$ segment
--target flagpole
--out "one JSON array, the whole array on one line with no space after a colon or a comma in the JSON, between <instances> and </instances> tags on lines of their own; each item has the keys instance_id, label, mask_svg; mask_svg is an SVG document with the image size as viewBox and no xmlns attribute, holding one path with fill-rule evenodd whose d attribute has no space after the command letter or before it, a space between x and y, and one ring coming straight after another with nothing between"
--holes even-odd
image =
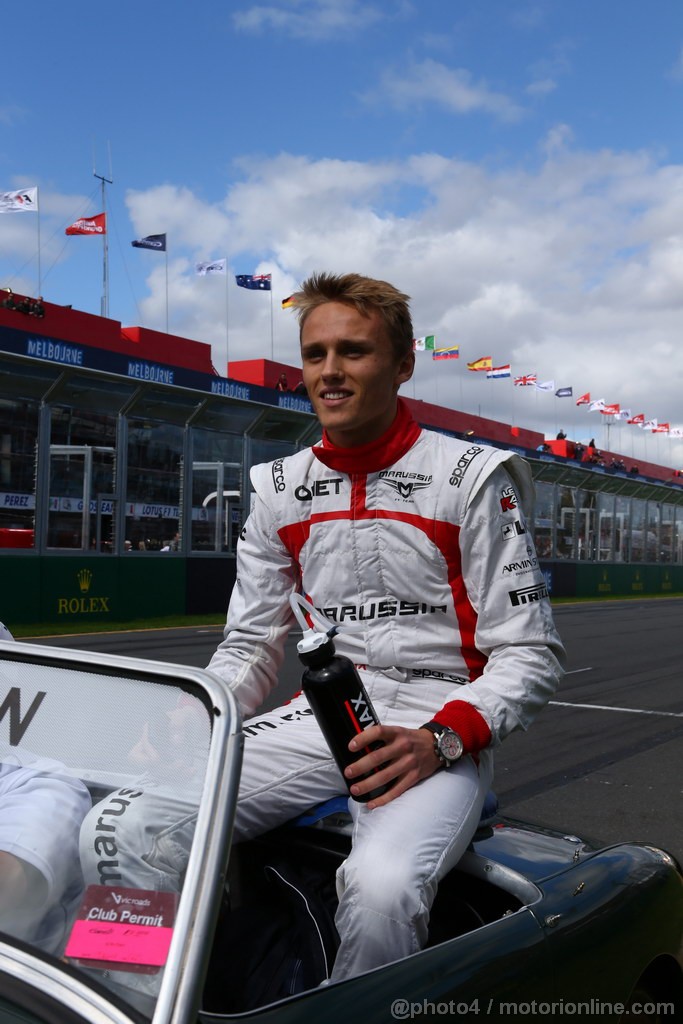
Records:
<instances>
[{"instance_id":1,"label":"flagpole","mask_svg":"<svg viewBox=\"0 0 683 1024\"><path fill-rule=\"evenodd\" d=\"M102 201L102 208L105 215L105 229L103 233L103 293L101 301L101 315L108 318L109 312L108 261L108 227L106 223L106 201L105 182L112 184L114 179L107 178L94 172L94 176L101 181Z\"/></svg>"},{"instance_id":2,"label":"flagpole","mask_svg":"<svg viewBox=\"0 0 683 1024\"><path fill-rule=\"evenodd\" d=\"M274 359L274 354L273 331L273 299L272 280L271 276L270 286L270 310L271 332L271 361L275 360Z\"/></svg>"},{"instance_id":3,"label":"flagpole","mask_svg":"<svg viewBox=\"0 0 683 1024\"><path fill-rule=\"evenodd\" d=\"M225 370L225 377L229 376L229 294L229 276L227 261L226 257L226 272L225 276L226 280L225 293L225 312L226 334L226 347Z\"/></svg>"},{"instance_id":4,"label":"flagpole","mask_svg":"<svg viewBox=\"0 0 683 1024\"><path fill-rule=\"evenodd\" d=\"M165 256L165 295L166 329L166 333L169 334L169 305L168 298L169 294L168 287L168 236L166 237Z\"/></svg>"},{"instance_id":5,"label":"flagpole","mask_svg":"<svg viewBox=\"0 0 683 1024\"><path fill-rule=\"evenodd\" d=\"M37 295L40 297L42 293L41 257L41 241L40 216L39 187L36 187L36 196L38 200L37 207L38 220L37 225L37 255L38 277L38 286Z\"/></svg>"}]
</instances>

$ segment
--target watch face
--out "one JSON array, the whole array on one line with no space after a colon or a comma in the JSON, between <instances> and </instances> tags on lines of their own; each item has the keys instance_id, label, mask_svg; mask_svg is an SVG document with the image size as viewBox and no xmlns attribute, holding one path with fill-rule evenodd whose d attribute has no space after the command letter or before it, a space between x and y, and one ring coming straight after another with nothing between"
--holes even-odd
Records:
<instances>
[{"instance_id":1,"label":"watch face","mask_svg":"<svg viewBox=\"0 0 683 1024\"><path fill-rule=\"evenodd\" d=\"M462 755L463 749L463 745L459 736L454 732L449 730L445 730L440 737L438 745L440 754L446 761L451 762L456 760Z\"/></svg>"}]
</instances>

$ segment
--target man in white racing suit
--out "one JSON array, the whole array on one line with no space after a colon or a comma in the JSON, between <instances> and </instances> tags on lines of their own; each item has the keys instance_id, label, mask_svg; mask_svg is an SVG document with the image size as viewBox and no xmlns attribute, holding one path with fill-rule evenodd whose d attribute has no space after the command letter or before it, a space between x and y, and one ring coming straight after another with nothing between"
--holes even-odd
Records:
<instances>
[{"instance_id":1,"label":"man in white racing suit","mask_svg":"<svg viewBox=\"0 0 683 1024\"><path fill-rule=\"evenodd\" d=\"M287 634L294 622L288 596L297 589L334 623L357 627L334 638L337 651L355 661L381 722L350 743L361 749L381 739L385 747L364 755L345 772L354 797L387 782L389 790L366 803L349 800L354 821L352 851L338 873L339 906L336 921L341 941L332 980L340 980L418 951L426 941L430 909L440 880L458 861L473 836L492 777L492 749L514 729L527 728L560 683L564 655L525 518L533 498L530 468L514 454L420 429L397 392L414 371L413 330L406 296L387 283L354 274L312 276L292 298L299 315L304 384L324 431L321 444L251 471L255 500L238 545L236 583L229 606L224 638L208 667L228 682L246 715L244 760L235 827L236 839L251 837L288 820L317 802L348 791L303 694L280 709L252 717L276 684ZM379 765L385 766L370 779L353 782Z\"/></svg>"}]
</instances>

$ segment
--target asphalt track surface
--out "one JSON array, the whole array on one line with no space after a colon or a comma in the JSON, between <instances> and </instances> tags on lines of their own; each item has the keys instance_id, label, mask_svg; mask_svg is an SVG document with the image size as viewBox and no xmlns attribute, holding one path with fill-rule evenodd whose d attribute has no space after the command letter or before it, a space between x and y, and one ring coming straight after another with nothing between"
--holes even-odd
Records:
<instances>
[{"instance_id":1,"label":"asphalt track surface","mask_svg":"<svg viewBox=\"0 0 683 1024\"><path fill-rule=\"evenodd\" d=\"M502 810L507 814L605 843L642 841L665 848L683 862L683 598L563 605L555 609L556 621L568 654L568 671L560 690L527 733L512 734L497 751L495 787ZM37 642L204 667L222 636L221 627L88 634L41 639ZM266 706L276 706L298 689L300 673L292 636L289 641L280 684Z\"/></svg>"}]
</instances>

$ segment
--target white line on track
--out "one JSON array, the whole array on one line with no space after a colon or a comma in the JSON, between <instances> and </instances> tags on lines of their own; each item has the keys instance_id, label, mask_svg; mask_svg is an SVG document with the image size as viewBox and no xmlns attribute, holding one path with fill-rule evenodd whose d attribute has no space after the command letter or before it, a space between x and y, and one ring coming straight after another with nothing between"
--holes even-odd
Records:
<instances>
[{"instance_id":1,"label":"white line on track","mask_svg":"<svg viewBox=\"0 0 683 1024\"><path fill-rule=\"evenodd\" d=\"M656 716L673 717L683 718L683 713L679 713L628 708L588 704L583 704L568 702L550 701L549 704L556 706L596 710L604 710Z\"/></svg>"},{"instance_id":2,"label":"white line on track","mask_svg":"<svg viewBox=\"0 0 683 1024\"><path fill-rule=\"evenodd\" d=\"M583 672L592 671L594 667L584 667L586 668L581 668L573 670L570 670L565 673L566 675L575 674Z\"/></svg>"}]
</instances>

